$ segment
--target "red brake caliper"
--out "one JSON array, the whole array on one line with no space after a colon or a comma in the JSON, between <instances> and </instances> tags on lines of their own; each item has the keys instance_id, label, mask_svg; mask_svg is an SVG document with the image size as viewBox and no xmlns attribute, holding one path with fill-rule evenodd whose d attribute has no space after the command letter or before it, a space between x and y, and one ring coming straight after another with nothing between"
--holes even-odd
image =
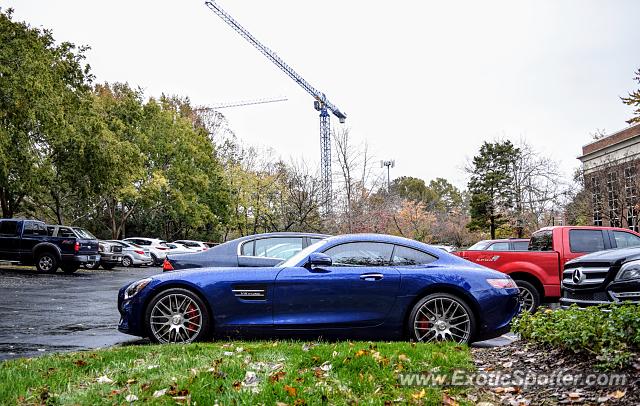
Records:
<instances>
[{"instance_id":1,"label":"red brake caliper","mask_svg":"<svg viewBox=\"0 0 640 406\"><path fill-rule=\"evenodd\" d=\"M188 328L193 330L192 332L196 331L199 324L201 324L200 321L200 315L199 315L193 319L189 320L186 325ZM193 313L197 312L197 311L196 307L192 304L190 304L187 308L185 315L189 318L191 317L190 314Z\"/></svg>"}]
</instances>

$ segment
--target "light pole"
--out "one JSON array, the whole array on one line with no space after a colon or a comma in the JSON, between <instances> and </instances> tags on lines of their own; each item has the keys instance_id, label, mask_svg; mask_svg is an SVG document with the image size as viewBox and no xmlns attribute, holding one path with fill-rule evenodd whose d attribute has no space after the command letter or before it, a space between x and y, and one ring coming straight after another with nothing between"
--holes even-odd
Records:
<instances>
[{"instance_id":1,"label":"light pole","mask_svg":"<svg viewBox=\"0 0 640 406\"><path fill-rule=\"evenodd\" d=\"M388 194L390 191L390 168L396 167L395 166L395 160L383 161L385 160L381 161L380 160L381 166L381 168L386 166L387 168L387 188Z\"/></svg>"}]
</instances>

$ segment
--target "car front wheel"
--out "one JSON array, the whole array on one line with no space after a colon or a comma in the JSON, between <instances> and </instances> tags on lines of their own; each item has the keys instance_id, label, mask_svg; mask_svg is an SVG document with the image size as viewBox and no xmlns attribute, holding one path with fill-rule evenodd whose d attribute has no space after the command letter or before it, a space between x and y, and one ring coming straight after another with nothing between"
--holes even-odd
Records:
<instances>
[{"instance_id":1,"label":"car front wheel","mask_svg":"<svg viewBox=\"0 0 640 406\"><path fill-rule=\"evenodd\" d=\"M153 298L146 311L145 320L149 333L149 337L153 342L162 343L187 343L207 339L209 331L209 316L206 306L199 297L187 289L177 288L172 288L161 292Z\"/></svg>"},{"instance_id":2,"label":"car front wheel","mask_svg":"<svg viewBox=\"0 0 640 406\"><path fill-rule=\"evenodd\" d=\"M408 330L412 340L424 342L453 341L459 343L470 343L475 329L475 317L469 306L458 296L446 293L436 293L428 295L417 302L410 313Z\"/></svg>"}]
</instances>

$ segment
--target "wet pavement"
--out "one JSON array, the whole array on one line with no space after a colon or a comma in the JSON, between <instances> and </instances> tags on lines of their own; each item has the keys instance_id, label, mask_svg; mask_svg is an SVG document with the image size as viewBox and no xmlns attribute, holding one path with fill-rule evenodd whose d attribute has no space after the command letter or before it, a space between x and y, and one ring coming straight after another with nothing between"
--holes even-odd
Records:
<instances>
[{"instance_id":1,"label":"wet pavement","mask_svg":"<svg viewBox=\"0 0 640 406\"><path fill-rule=\"evenodd\" d=\"M161 272L161 268L116 268L112 270L86 270L82 269L71 275L59 272L55 274L39 274L32 268L1 265L0 270L0 314L2 318L0 325L0 361L13 358L36 356L54 352L83 350L110 346L118 344L148 342L116 331L119 318L117 307L117 292L121 287L130 282ZM506 334L495 339L473 344L478 347L491 347L508 345L517 340L514 334Z\"/></svg>"},{"instance_id":2,"label":"wet pavement","mask_svg":"<svg viewBox=\"0 0 640 406\"><path fill-rule=\"evenodd\" d=\"M119 315L117 308L117 292L121 287L129 282L161 272L161 268L116 268L109 271L100 269L91 271L82 269L71 275L61 273L51 274L39 274L33 268L25 267L0 266L0 312L2 319L0 326L0 360L21 357L27 357L62 351L69 351L103 347L129 342L140 341L135 337L123 334L117 331Z\"/></svg>"}]
</instances>

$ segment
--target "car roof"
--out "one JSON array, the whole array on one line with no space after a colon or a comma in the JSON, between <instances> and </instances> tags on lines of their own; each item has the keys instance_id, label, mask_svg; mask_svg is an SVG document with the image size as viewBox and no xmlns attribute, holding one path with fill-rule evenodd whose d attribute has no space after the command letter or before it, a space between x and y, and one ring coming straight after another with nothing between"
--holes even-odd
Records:
<instances>
[{"instance_id":1,"label":"car roof","mask_svg":"<svg viewBox=\"0 0 640 406\"><path fill-rule=\"evenodd\" d=\"M275 237L311 237L320 238L325 239L323 238L331 237L330 235L314 233L296 232L273 232L269 233L256 234L240 237L234 240L228 242L235 241L239 242L252 239L257 239Z\"/></svg>"}]
</instances>

